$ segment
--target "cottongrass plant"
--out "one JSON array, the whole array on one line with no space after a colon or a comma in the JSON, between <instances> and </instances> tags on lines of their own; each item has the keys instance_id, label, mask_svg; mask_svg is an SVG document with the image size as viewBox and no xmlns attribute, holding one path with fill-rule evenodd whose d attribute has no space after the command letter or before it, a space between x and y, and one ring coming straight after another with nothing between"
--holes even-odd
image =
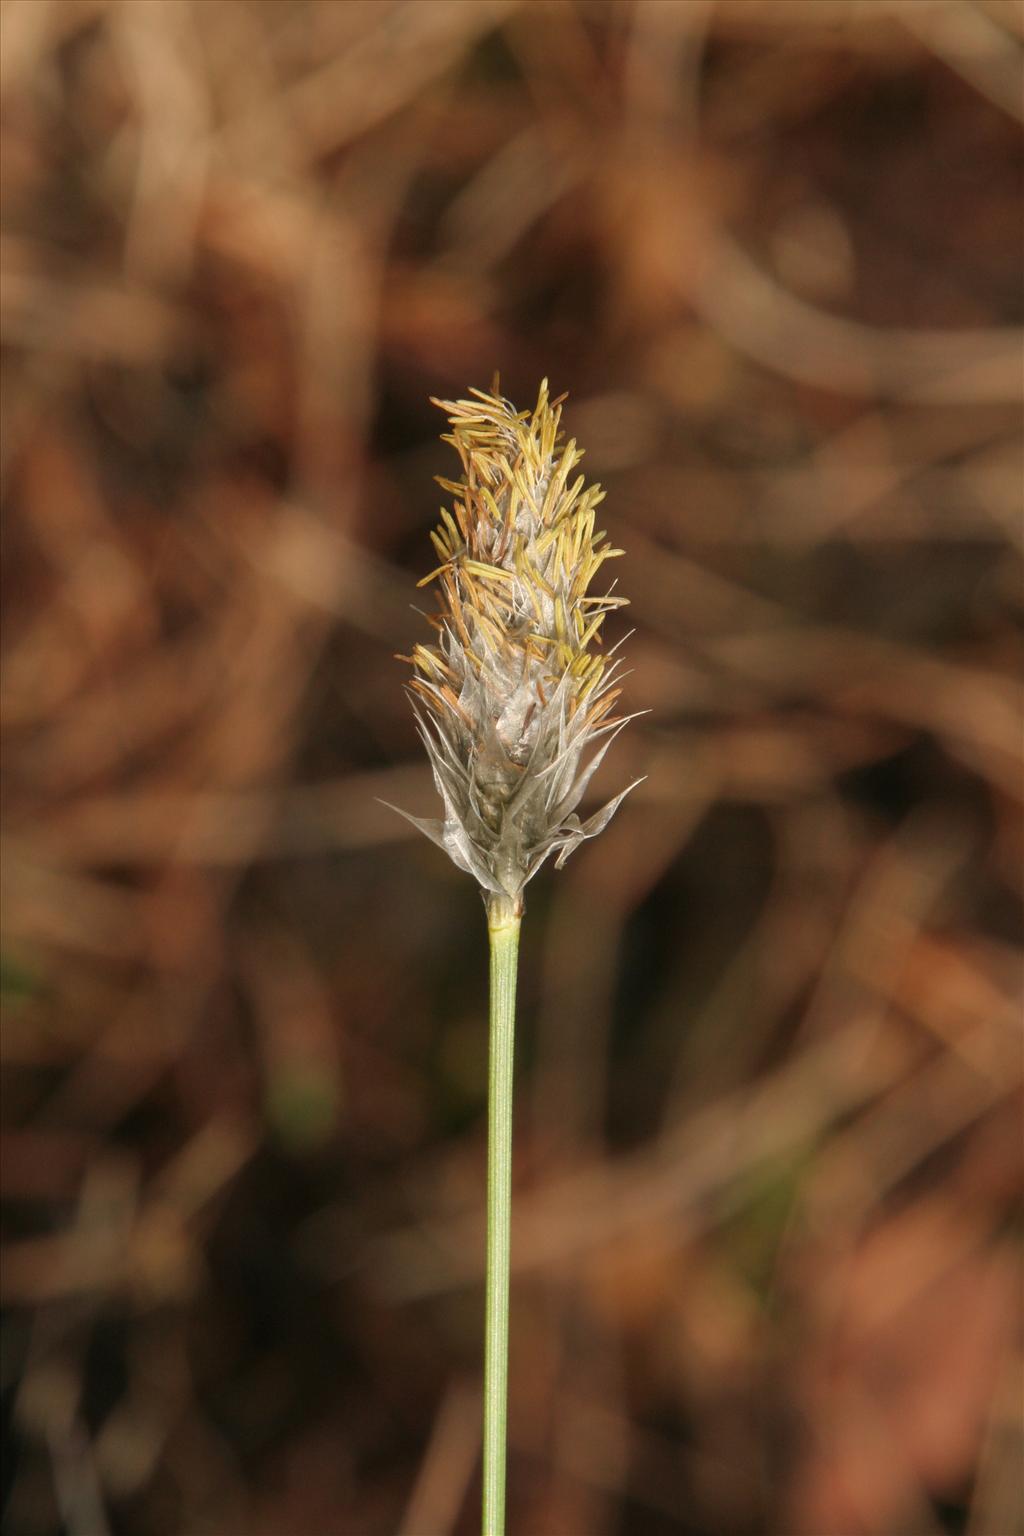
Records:
<instances>
[{"instance_id":1,"label":"cottongrass plant","mask_svg":"<svg viewBox=\"0 0 1024 1536\"><path fill-rule=\"evenodd\" d=\"M519 412L499 394L496 379L491 394L472 389L470 399L434 402L447 413L462 472L459 480L438 480L454 500L431 536L440 564L419 585L438 584L441 608L429 619L437 637L405 657L415 672L409 686L418 727L445 810L442 819L408 818L480 884L487 909L490 952L488 1171L483 1461L483 1536L504 1536L509 1284L513 1034L519 932L525 886L551 854L559 868L577 846L606 826L632 784L585 821L576 810L612 739L631 717L616 717L618 663L600 650L600 630L607 614L627 601L610 591L592 596L589 589L606 561L620 554L594 526L603 491L574 474L583 452L559 433L561 399L551 401L544 380L533 412Z\"/></svg>"}]
</instances>

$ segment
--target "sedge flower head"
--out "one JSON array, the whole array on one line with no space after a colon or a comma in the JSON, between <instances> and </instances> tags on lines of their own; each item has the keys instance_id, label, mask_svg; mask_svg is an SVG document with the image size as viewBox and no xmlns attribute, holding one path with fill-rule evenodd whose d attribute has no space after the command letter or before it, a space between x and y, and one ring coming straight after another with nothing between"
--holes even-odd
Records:
<instances>
[{"instance_id":1,"label":"sedge flower head","mask_svg":"<svg viewBox=\"0 0 1024 1536\"><path fill-rule=\"evenodd\" d=\"M461 469L459 480L438 480L454 501L431 536L440 563L420 584L437 586L440 608L430 619L436 639L416 646L411 657L413 707L444 809L443 819L409 818L489 893L521 907L523 887L551 854L559 868L578 845L604 828L633 784L584 821L577 810L592 775L627 718L615 717L618 663L600 649L601 628L607 613L627 601L610 591L598 596L589 590L608 560L621 554L594 525L602 490L575 473L583 451L560 435L560 400L551 401L544 380L533 412L519 412L499 394L472 390L470 399L434 402L447 413Z\"/></svg>"}]
</instances>

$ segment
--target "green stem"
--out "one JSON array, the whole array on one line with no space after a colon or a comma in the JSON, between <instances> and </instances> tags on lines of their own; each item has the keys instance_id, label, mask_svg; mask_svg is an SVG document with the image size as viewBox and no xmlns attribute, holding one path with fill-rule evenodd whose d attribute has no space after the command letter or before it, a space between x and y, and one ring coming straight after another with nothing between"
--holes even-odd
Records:
<instances>
[{"instance_id":1,"label":"green stem","mask_svg":"<svg viewBox=\"0 0 1024 1536\"><path fill-rule=\"evenodd\" d=\"M483 1507L482 1536L504 1536L508 1348L514 1016L521 903L491 895L487 904L490 948L490 1002L486 1280L483 1451Z\"/></svg>"}]
</instances>

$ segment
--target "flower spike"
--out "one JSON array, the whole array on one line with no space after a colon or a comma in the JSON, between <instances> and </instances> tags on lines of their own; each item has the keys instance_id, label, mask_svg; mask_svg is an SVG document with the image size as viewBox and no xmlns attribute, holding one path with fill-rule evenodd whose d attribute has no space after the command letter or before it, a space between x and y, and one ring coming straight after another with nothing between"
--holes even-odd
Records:
<instances>
[{"instance_id":1,"label":"flower spike","mask_svg":"<svg viewBox=\"0 0 1024 1536\"><path fill-rule=\"evenodd\" d=\"M440 563L419 585L438 584L437 642L415 645L409 691L444 809L444 819L408 818L478 881L486 893L521 909L523 887L551 854L560 866L579 843L603 829L629 789L584 822L576 812L590 777L625 718L614 717L619 661L609 662L599 648L604 617L627 600L614 594L587 595L605 561L621 554L595 528L595 511L604 493L573 474L583 455L573 439L564 444L560 430L561 398L551 401L545 379L532 412L520 412L499 394L497 379L490 394L473 388L469 399L433 402L447 413L462 473L458 481L438 479L454 500L430 537Z\"/></svg>"}]
</instances>

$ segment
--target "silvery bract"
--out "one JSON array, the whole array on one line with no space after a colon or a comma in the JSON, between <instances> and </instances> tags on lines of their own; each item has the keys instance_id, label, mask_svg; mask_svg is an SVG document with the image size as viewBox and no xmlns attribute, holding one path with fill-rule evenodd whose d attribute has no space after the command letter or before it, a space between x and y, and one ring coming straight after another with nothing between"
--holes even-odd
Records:
<instances>
[{"instance_id":1,"label":"silvery bract","mask_svg":"<svg viewBox=\"0 0 1024 1536\"><path fill-rule=\"evenodd\" d=\"M597 648L603 618L626 599L611 595L588 596L588 588L605 561L619 554L593 526L602 490L570 477L583 455L574 442L560 443L558 401L549 402L545 380L533 412L518 413L506 399L474 390L472 400L434 401L449 414L452 442L463 464L461 480L439 482L455 499L431 537L442 564L419 584L438 581L442 607L430 621L437 632L436 643L414 647L414 710L444 808L444 820L407 817L489 892L519 902L523 887L551 853L559 867L580 842L604 829L628 788L585 821L576 812L588 782L625 719L610 716L620 690L614 685L616 669Z\"/></svg>"}]
</instances>

